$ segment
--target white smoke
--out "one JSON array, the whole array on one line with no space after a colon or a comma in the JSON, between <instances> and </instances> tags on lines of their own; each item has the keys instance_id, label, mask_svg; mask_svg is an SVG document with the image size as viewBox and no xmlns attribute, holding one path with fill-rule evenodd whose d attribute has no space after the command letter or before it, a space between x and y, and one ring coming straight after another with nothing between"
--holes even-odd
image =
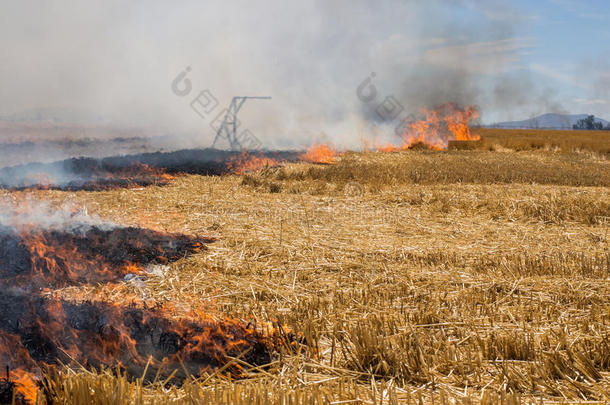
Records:
<instances>
[{"instance_id":1,"label":"white smoke","mask_svg":"<svg viewBox=\"0 0 610 405\"><path fill-rule=\"evenodd\" d=\"M76 0L45 2L27 1L0 3L0 43L4 59L0 66L0 115L42 106L53 106L86 111L114 125L150 127L177 135L175 146L210 145L214 134L209 117L202 119L189 105L198 92L207 89L226 107L234 95L271 95L274 100L247 102L239 118L268 147L293 147L310 143L313 138L326 136L336 144L352 146L359 141L360 131L369 131L374 109L363 105L356 95L357 86L372 72L376 72L380 96L394 95L408 112L416 112L419 108L452 101L481 104L499 96L485 81L489 75L515 68L530 44L514 31L521 21L505 2L472 0L444 1L391 0L380 2L353 0L288 2L279 0L247 1L243 0L131 1L84 2ZM188 66L192 92L182 98L172 93L170 83ZM509 91L500 98L515 98Z\"/></svg>"},{"instance_id":2,"label":"white smoke","mask_svg":"<svg viewBox=\"0 0 610 405\"><path fill-rule=\"evenodd\" d=\"M0 227L9 227L19 232L23 230L34 231L46 231L53 230L75 234L83 234L94 227L103 230L110 230L119 226L112 222L104 220L98 216L89 214L86 207L69 202L56 206L46 202L27 197L19 198L5 196L0 199Z\"/></svg>"}]
</instances>

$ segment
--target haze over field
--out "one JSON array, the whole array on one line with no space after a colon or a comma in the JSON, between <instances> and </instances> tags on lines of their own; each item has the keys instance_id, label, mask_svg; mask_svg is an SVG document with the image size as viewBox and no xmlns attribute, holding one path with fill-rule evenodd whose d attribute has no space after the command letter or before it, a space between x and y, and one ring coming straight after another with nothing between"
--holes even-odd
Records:
<instances>
[{"instance_id":1,"label":"haze over field","mask_svg":"<svg viewBox=\"0 0 610 405\"><path fill-rule=\"evenodd\" d=\"M587 114L555 114L550 113L523 120L518 121L500 122L491 124L490 127L495 128L518 129L546 129L569 130L573 129L574 125L577 125L579 121L587 118ZM596 123L600 123L606 128L610 123L602 118L595 117L593 121Z\"/></svg>"}]
</instances>

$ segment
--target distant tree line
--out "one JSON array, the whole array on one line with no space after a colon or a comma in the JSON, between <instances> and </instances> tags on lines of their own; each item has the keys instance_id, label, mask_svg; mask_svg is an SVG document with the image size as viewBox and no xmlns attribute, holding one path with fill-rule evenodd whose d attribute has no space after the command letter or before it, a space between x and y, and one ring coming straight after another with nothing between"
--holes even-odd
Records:
<instances>
[{"instance_id":1,"label":"distant tree line","mask_svg":"<svg viewBox=\"0 0 610 405\"><path fill-rule=\"evenodd\" d=\"M576 124L572 125L574 130L610 130L610 122L605 128L601 122L595 122L595 115L590 115L585 118L578 120Z\"/></svg>"}]
</instances>

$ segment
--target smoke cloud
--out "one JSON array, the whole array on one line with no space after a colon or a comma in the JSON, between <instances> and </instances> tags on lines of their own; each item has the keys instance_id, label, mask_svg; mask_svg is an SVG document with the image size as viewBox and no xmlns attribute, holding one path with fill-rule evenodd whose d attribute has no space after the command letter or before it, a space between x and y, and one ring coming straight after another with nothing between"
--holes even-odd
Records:
<instances>
[{"instance_id":1,"label":"smoke cloud","mask_svg":"<svg viewBox=\"0 0 610 405\"><path fill-rule=\"evenodd\" d=\"M26 197L19 200L13 200L7 197L0 198L0 228L7 227L20 231L24 228L39 230L55 230L77 234L82 234L92 227L96 227L105 230L115 229L117 225L111 222L102 220L99 216L90 216L85 208L74 204L66 203L58 207L45 202L37 201Z\"/></svg>"},{"instance_id":2,"label":"smoke cloud","mask_svg":"<svg viewBox=\"0 0 610 405\"><path fill-rule=\"evenodd\" d=\"M473 0L451 1L409 1L391 0L379 3L360 0L290 2L269 0L254 3L243 0L225 1L124 1L85 2L68 0L53 2L26 1L0 4L0 46L4 55L0 70L0 115L8 115L33 108L48 107L85 111L111 125L144 127L175 135L175 146L209 145L215 135L210 123L236 95L273 96L272 101L248 101L240 114L243 125L252 131L265 147L295 147L326 137L347 146L358 142L358 131L366 125L378 123L377 105L390 95L396 99L406 114L447 102L481 105L484 118L512 105L538 101L520 65L523 54L533 45L519 31L528 21L504 2ZM206 89L220 105L208 116L203 117L190 107L194 99ZM364 104L357 96L357 88L373 72L378 99ZM186 95L177 95L170 84L183 72L191 85Z\"/></svg>"}]
</instances>

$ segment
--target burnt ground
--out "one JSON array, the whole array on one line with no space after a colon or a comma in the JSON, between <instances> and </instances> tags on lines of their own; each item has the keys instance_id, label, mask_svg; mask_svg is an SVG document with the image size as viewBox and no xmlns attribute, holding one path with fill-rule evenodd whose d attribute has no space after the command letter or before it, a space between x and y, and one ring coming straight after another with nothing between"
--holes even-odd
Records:
<instances>
[{"instance_id":1,"label":"burnt ground","mask_svg":"<svg viewBox=\"0 0 610 405\"><path fill-rule=\"evenodd\" d=\"M16 388L16 384L8 378L0 378L0 404L5 405L3 404L12 405L17 405L26 403L23 394L15 392Z\"/></svg>"},{"instance_id":2,"label":"burnt ground","mask_svg":"<svg viewBox=\"0 0 610 405\"><path fill-rule=\"evenodd\" d=\"M159 152L101 158L73 158L51 163L32 163L8 167L0 169L0 187L15 190L34 188L55 189L69 191L83 190L94 191L125 187L159 185L167 184L168 178L162 175L175 174L222 175L230 172L230 162L238 158L241 153L207 148L209 149L190 149L171 152ZM276 159L280 161L297 161L299 152L294 151L259 152L255 155Z\"/></svg>"},{"instance_id":3,"label":"burnt ground","mask_svg":"<svg viewBox=\"0 0 610 405\"><path fill-rule=\"evenodd\" d=\"M180 362L184 364L189 374L196 376L227 363L230 357L235 357L247 351L242 360L254 365L262 365L270 362L270 354L264 338L256 332L233 320L205 321L177 320L158 310L128 306L123 307L101 302L75 303L28 294L17 291L2 291L0 295L0 311L4 314L0 321L0 337L11 336L11 347L3 346L0 350L0 363L11 367L33 370L41 364L70 364L75 361L86 367L98 368L102 365L113 367L120 365L130 374L137 377L141 376L148 361L152 357L148 375L152 377L160 370L160 375L166 375L179 368L178 379L183 378L187 375ZM240 367L234 367L232 375L239 375Z\"/></svg>"},{"instance_id":4,"label":"burnt ground","mask_svg":"<svg viewBox=\"0 0 610 405\"><path fill-rule=\"evenodd\" d=\"M130 271L129 265L163 264L178 260L188 255L206 249L205 244L212 242L213 238L164 233L141 228L132 227L103 229L99 227L86 225L83 229L61 230L50 229L46 230L17 231L12 228L0 225L0 284L16 286L27 289L47 287L59 287L70 285L91 284L118 279Z\"/></svg>"},{"instance_id":5,"label":"burnt ground","mask_svg":"<svg viewBox=\"0 0 610 405\"><path fill-rule=\"evenodd\" d=\"M171 313L158 306L151 307L105 302L74 302L54 297L47 288L96 283L115 280L133 269L132 265L140 267L150 263L167 263L204 249L214 239L177 234L170 234L132 227L106 229L88 225L73 225L70 230L18 230L0 225L0 353L0 365L32 372L45 364L73 364L91 368L119 366L131 376L140 377L150 359L147 376L152 379L156 375L167 377L176 369L176 384L189 375L198 376L228 363L230 358L244 354L242 360L254 365L270 363L270 345L262 335L236 320L220 317L174 318ZM6 379L0 386L0 397L13 391L10 380ZM232 364L226 371L239 377L242 368Z\"/></svg>"}]
</instances>

